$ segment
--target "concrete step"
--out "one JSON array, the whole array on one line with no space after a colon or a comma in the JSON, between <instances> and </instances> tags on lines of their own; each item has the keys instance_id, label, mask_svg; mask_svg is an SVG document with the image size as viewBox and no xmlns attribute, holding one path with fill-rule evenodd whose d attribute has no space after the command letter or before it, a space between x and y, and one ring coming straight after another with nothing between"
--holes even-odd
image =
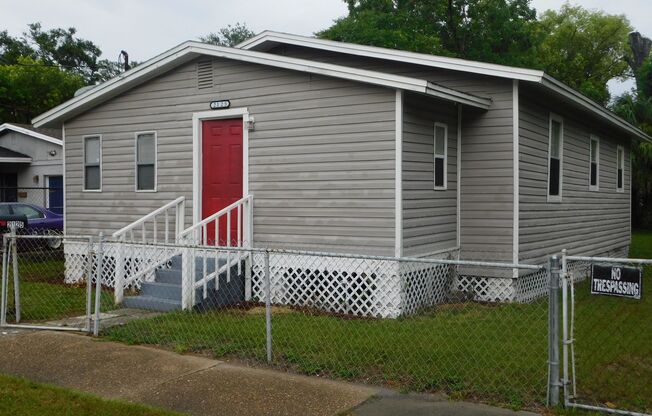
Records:
<instances>
[{"instance_id":1,"label":"concrete step","mask_svg":"<svg viewBox=\"0 0 652 416\"><path fill-rule=\"evenodd\" d=\"M168 284L181 285L182 278L181 269L157 269L155 272L155 281L158 283L164 283Z\"/></svg>"},{"instance_id":2,"label":"concrete step","mask_svg":"<svg viewBox=\"0 0 652 416\"><path fill-rule=\"evenodd\" d=\"M181 300L162 299L150 296L138 295L140 296L125 297L123 303L123 307L159 311L164 311L181 310Z\"/></svg>"},{"instance_id":3,"label":"concrete step","mask_svg":"<svg viewBox=\"0 0 652 416\"><path fill-rule=\"evenodd\" d=\"M141 284L141 295L145 296L149 296L161 299L177 300L181 300L181 292L182 292L180 284L176 284L157 282L146 282Z\"/></svg>"}]
</instances>

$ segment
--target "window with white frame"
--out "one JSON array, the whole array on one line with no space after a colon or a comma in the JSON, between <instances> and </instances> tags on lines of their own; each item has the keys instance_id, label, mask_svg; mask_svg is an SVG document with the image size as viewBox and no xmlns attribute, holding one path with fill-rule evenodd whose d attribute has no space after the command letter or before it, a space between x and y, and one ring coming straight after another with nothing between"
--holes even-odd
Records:
<instances>
[{"instance_id":1,"label":"window with white frame","mask_svg":"<svg viewBox=\"0 0 652 416\"><path fill-rule=\"evenodd\" d=\"M617 191L622 192L624 191L624 149L622 146L618 146L617 149Z\"/></svg>"},{"instance_id":2,"label":"window with white frame","mask_svg":"<svg viewBox=\"0 0 652 416\"><path fill-rule=\"evenodd\" d=\"M94 136L88 136L84 137L84 190L89 191L97 191L101 190L101 136L98 135Z\"/></svg>"},{"instance_id":3,"label":"window with white frame","mask_svg":"<svg viewBox=\"0 0 652 416\"><path fill-rule=\"evenodd\" d=\"M551 114L550 119L549 137L548 186L548 201L560 201L562 194L563 168L563 121L560 117Z\"/></svg>"},{"instance_id":4,"label":"window with white frame","mask_svg":"<svg viewBox=\"0 0 652 416\"><path fill-rule=\"evenodd\" d=\"M591 136L590 141L590 147L589 151L590 161L589 184L590 190L595 191L599 190L599 158L600 154L599 147L599 140L596 136Z\"/></svg>"},{"instance_id":5,"label":"window with white frame","mask_svg":"<svg viewBox=\"0 0 652 416\"><path fill-rule=\"evenodd\" d=\"M156 191L156 156L157 140L155 132L136 133L136 191Z\"/></svg>"},{"instance_id":6,"label":"window with white frame","mask_svg":"<svg viewBox=\"0 0 652 416\"><path fill-rule=\"evenodd\" d=\"M447 186L447 125L442 123L435 123L434 128L434 190L445 190Z\"/></svg>"}]
</instances>

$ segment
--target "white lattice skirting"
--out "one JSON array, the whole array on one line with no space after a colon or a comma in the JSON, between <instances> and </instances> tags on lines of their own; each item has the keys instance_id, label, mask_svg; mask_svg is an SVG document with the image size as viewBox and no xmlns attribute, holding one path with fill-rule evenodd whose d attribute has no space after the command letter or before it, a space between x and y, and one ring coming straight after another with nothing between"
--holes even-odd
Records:
<instances>
[{"instance_id":1,"label":"white lattice skirting","mask_svg":"<svg viewBox=\"0 0 652 416\"><path fill-rule=\"evenodd\" d=\"M546 269L516 278L459 275L457 266L442 264L381 260L357 259L337 257L270 253L271 303L276 304L314 308L331 313L388 318L415 314L423 308L452 301L451 294L455 292L463 292L466 299L485 302L530 302L547 295L548 273ZM262 302L265 298L264 254L255 254L252 268L252 290L253 300ZM512 274L511 268L503 274Z\"/></svg>"},{"instance_id":2,"label":"white lattice skirting","mask_svg":"<svg viewBox=\"0 0 652 416\"><path fill-rule=\"evenodd\" d=\"M115 270L118 264L118 259L121 258L126 280L144 270L149 270L136 280L126 286L130 287L139 287L143 281L154 281L155 271L152 267L165 267L165 264L160 264L175 255L179 254L179 250L170 246L162 246L109 242L105 242L103 245L104 255L101 285L108 287L115 287ZM64 248L66 277L65 283L78 283L84 279L88 271L88 265L87 261L89 250L89 243L80 241L66 241ZM98 248L96 242L92 248L95 252ZM94 264L92 276L96 276Z\"/></svg>"},{"instance_id":3,"label":"white lattice skirting","mask_svg":"<svg viewBox=\"0 0 652 416\"><path fill-rule=\"evenodd\" d=\"M548 288L548 270L542 270L514 278L512 268L489 272L480 269L451 265L406 261L340 257L336 256L278 253L271 252L269 256L271 303L276 304L312 308L331 313L370 317L394 318L414 314L427 307L442 303L460 301L459 294L463 294L462 299L486 302L530 302L546 296ZM104 243L105 257L102 285L113 288L117 258L123 258L126 278L148 268L165 266L160 264L180 252L175 247L132 244L125 244L120 254L120 243ZM66 265L66 283L77 283L87 275L88 242L68 242L64 249ZM255 252L252 261L252 300L262 302L265 298L265 279L264 252ZM154 269L131 284L138 287L142 281L153 280Z\"/></svg>"}]
</instances>

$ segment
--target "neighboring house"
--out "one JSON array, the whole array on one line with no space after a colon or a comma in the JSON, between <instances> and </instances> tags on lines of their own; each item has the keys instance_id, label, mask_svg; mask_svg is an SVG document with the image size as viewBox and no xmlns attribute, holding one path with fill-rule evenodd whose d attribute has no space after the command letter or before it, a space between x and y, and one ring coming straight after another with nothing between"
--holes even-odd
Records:
<instances>
[{"instance_id":1,"label":"neighboring house","mask_svg":"<svg viewBox=\"0 0 652 416\"><path fill-rule=\"evenodd\" d=\"M188 41L35 118L35 126L65 129L66 231L72 234L112 233L182 195L190 209L184 221L193 225L233 202L253 195L253 246L392 256L445 256L511 262L541 263L564 247L576 254L626 253L630 238L630 141L652 138L592 101L540 71L323 40L266 31L233 49Z\"/></svg>"},{"instance_id":2,"label":"neighboring house","mask_svg":"<svg viewBox=\"0 0 652 416\"><path fill-rule=\"evenodd\" d=\"M24 125L5 123L0 126L0 202L23 202L35 204L49 209L57 213L63 213L63 178L61 129L42 129Z\"/></svg>"}]
</instances>

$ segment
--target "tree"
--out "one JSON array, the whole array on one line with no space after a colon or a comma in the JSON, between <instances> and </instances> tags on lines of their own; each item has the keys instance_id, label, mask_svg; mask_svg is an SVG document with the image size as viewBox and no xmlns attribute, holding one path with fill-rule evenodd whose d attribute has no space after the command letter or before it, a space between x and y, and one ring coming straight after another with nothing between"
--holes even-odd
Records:
<instances>
[{"instance_id":1,"label":"tree","mask_svg":"<svg viewBox=\"0 0 652 416\"><path fill-rule=\"evenodd\" d=\"M604 106L610 98L607 82L612 79L625 77L629 70L625 57L628 53L627 46L628 33L633 30L625 15L608 15L601 11L590 11L578 6L572 6L567 3L558 11L549 10L542 14L538 25L541 42L538 46L537 56L541 67L549 74L583 93Z\"/></svg>"},{"instance_id":2,"label":"tree","mask_svg":"<svg viewBox=\"0 0 652 416\"><path fill-rule=\"evenodd\" d=\"M235 23L235 25L228 25L227 27L219 29L218 33L209 33L208 35L198 38L203 42L221 46L225 46L232 47L254 36L256 34L243 23Z\"/></svg>"},{"instance_id":3,"label":"tree","mask_svg":"<svg viewBox=\"0 0 652 416\"><path fill-rule=\"evenodd\" d=\"M316 34L321 38L425 53L445 55L510 65L531 66L534 61L532 51L535 41L533 37L536 20L536 11L529 6L530 0L425 0L421 1L405 0L347 0L349 15L339 19L330 27Z\"/></svg>"},{"instance_id":4,"label":"tree","mask_svg":"<svg viewBox=\"0 0 652 416\"><path fill-rule=\"evenodd\" d=\"M58 28L44 31L40 23L33 23L28 25L28 31L23 33L22 37L18 38L10 36L7 31L0 32L0 64L9 65L19 64L19 58L28 57L43 65L56 66L65 71L82 76L87 85L103 82L115 76L121 72L119 65L115 62L105 59L100 60L101 52L99 47L89 40L82 39L76 36L77 32L75 28L62 29Z\"/></svg>"},{"instance_id":5,"label":"tree","mask_svg":"<svg viewBox=\"0 0 652 416\"><path fill-rule=\"evenodd\" d=\"M628 60L636 80L636 91L624 94L616 99L611 109L631 123L637 126L645 132L652 135L652 57L650 51L651 40L633 32L630 36L630 45L632 56ZM632 218L633 226L648 228L652 227L652 144L643 141L632 144Z\"/></svg>"},{"instance_id":6,"label":"tree","mask_svg":"<svg viewBox=\"0 0 652 416\"><path fill-rule=\"evenodd\" d=\"M0 65L0 123L7 122L30 123L33 117L49 109L74 96L75 91L86 84L81 75L71 73L51 65L46 65L29 57L17 57L17 64L7 65Z\"/></svg>"}]
</instances>

